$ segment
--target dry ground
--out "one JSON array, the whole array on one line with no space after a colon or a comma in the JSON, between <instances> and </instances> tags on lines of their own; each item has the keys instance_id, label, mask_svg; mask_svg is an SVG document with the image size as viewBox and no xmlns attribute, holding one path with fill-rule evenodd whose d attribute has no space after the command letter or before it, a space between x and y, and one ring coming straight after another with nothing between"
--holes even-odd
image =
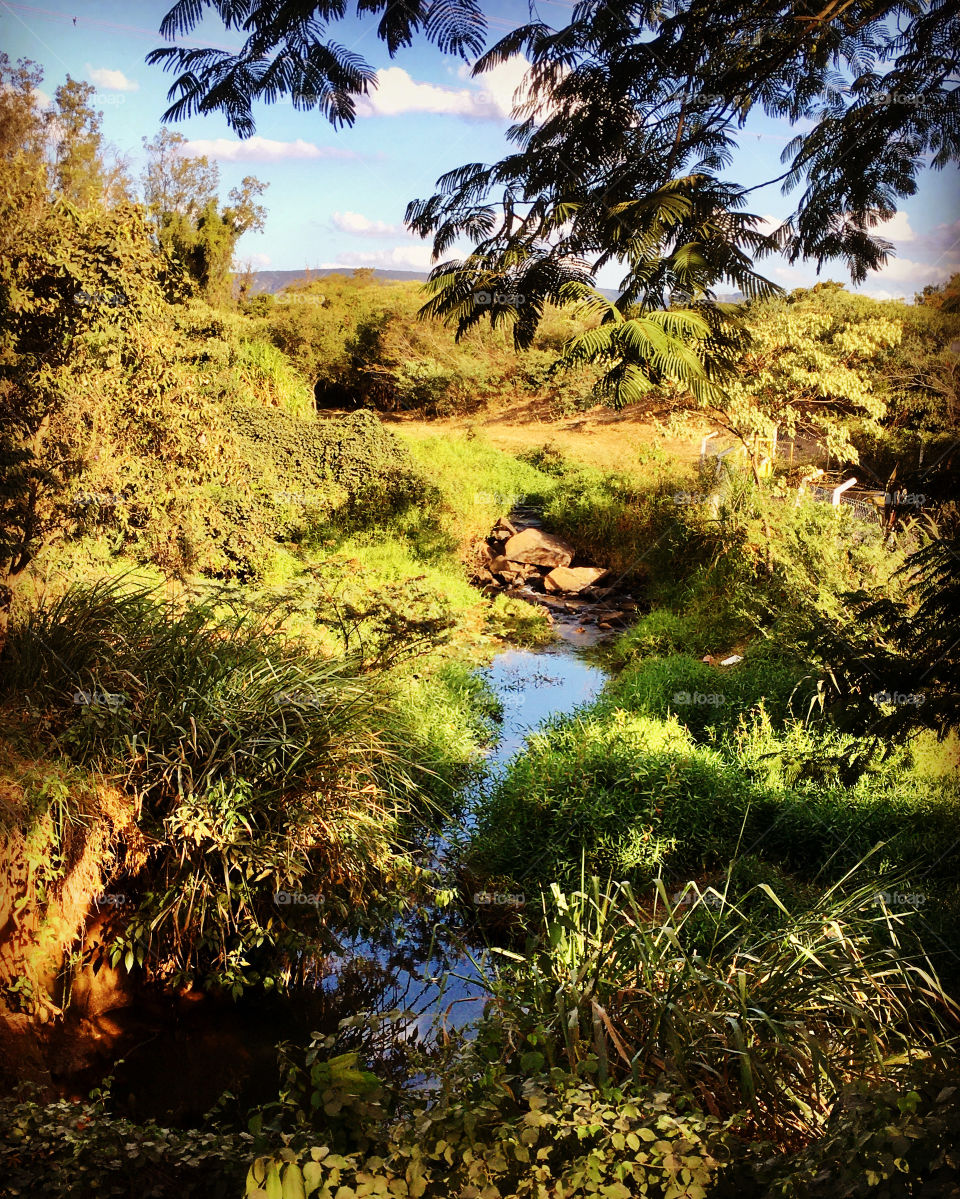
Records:
<instances>
[{"instance_id":1,"label":"dry ground","mask_svg":"<svg viewBox=\"0 0 960 1199\"><path fill-rule=\"evenodd\" d=\"M383 418L419 434L442 435L449 431L481 433L498 448L514 454L548 445L569 457L597 467L629 472L649 463L653 456L662 461L690 465L698 460L702 437L716 428L706 419L692 419L684 429L671 431L655 412L638 404L618 412L601 405L566 416L557 416L546 403L514 404L457 417L426 420L403 416ZM713 438L713 447L723 437Z\"/></svg>"}]
</instances>

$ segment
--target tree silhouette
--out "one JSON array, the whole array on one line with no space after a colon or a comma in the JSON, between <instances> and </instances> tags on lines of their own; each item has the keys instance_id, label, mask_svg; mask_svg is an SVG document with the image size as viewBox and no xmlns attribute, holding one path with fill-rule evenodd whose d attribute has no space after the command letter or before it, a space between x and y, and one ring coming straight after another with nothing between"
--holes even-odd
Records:
<instances>
[{"instance_id":1,"label":"tree silhouette","mask_svg":"<svg viewBox=\"0 0 960 1199\"><path fill-rule=\"evenodd\" d=\"M242 30L247 38L238 54L210 47L169 46L153 50L146 61L179 72L167 96L172 102L163 120L177 120L193 115L220 111L240 137L249 137L255 130L251 103L257 99L270 103L288 95L298 110L318 109L335 125L353 123L357 97L367 93L376 74L361 56L327 37L327 28L347 15L347 0L321 0L320 4L291 0L277 2L238 0L179 0L164 18L159 31L168 39L191 33L211 9L229 30ZM378 15L377 37L386 44L391 57L420 34L444 52L470 58L482 50L485 26L477 0L356 0L356 16Z\"/></svg>"}]
</instances>

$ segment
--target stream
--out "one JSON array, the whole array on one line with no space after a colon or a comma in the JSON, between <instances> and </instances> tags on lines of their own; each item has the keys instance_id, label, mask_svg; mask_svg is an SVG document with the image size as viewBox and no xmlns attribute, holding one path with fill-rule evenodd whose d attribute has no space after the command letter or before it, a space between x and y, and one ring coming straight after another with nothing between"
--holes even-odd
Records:
<instances>
[{"instance_id":1,"label":"stream","mask_svg":"<svg viewBox=\"0 0 960 1199\"><path fill-rule=\"evenodd\" d=\"M462 1027L481 1013L485 992L479 978L485 952L483 944L466 944L434 909L400 917L374 940L359 938L343 945L343 953L329 956L323 987L332 995L352 992L358 976L369 984L378 976L382 989L377 1006L383 1011L401 1009L408 1013L408 1031L423 1040L429 1038L438 1020L448 1028ZM601 669L583 659L578 646L596 641L574 627L566 639L561 625L559 639L544 650L509 649L499 654L485 671L489 684L503 707L498 739L488 752L482 776L467 789L463 827L470 829L472 808L484 798L512 759L522 750L528 736L550 718L569 713L589 701L602 689L607 677Z\"/></svg>"}]
</instances>

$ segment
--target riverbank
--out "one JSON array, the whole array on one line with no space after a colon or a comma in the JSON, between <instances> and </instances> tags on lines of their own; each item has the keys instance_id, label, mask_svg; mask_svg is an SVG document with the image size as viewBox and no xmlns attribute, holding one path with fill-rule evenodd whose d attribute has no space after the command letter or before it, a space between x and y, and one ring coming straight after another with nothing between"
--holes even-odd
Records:
<instances>
[{"instance_id":1,"label":"riverbank","mask_svg":"<svg viewBox=\"0 0 960 1199\"><path fill-rule=\"evenodd\" d=\"M135 586L96 538L76 539L45 578L6 642L3 716L13 750L4 761L7 856L31 867L11 880L21 947L42 954L42 971L22 954L4 995L15 1036L7 1077L41 1083L40 1099L9 1108L14 1137L0 1146L9 1176L28 1189L36 1161L64 1197L139 1178L155 1152L170 1194L236 1192L255 1157L248 1193L309 1185L444 1195L473 1186L461 1149L504 1194L520 1194L542 1116L549 1169L568 1180L591 1160L615 1188L628 1135L639 1144L630 1169L669 1171L662 1119L702 1158L697 1185L731 1184L750 1195L824 1146L832 1112L851 1087L866 1087L888 1129L917 1115L916 1140L938 1136L940 1110L911 1063L935 1080L951 1068L956 865L946 847L960 796L930 739L888 752L870 734L841 732L811 706L817 682L802 640L825 618L842 619L855 587L896 595L897 551L872 534L849 538L847 513L774 503L731 471L714 510L664 476L650 484L574 462L544 447L518 460L482 440L405 436L420 492L392 512L321 519L272 549L269 570L249 582L214 588L195 579L163 592ZM608 570L634 606L618 631L591 598L546 590L556 569ZM510 512L550 534L570 563L531 562L490 529ZM544 592L510 595L469 585L484 552L493 579L530 566ZM535 603L558 596L551 623ZM197 1149L202 1127L220 1156Z\"/></svg>"}]
</instances>

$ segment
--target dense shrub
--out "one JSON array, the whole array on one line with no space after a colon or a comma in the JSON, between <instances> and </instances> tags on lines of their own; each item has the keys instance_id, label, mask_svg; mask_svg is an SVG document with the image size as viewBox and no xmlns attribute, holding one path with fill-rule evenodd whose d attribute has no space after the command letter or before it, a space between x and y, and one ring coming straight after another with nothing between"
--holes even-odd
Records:
<instances>
[{"instance_id":1,"label":"dense shrub","mask_svg":"<svg viewBox=\"0 0 960 1199\"><path fill-rule=\"evenodd\" d=\"M848 1084L833 1109L823 1135L799 1152L755 1163L750 1177L741 1178L741 1195L757 1187L760 1199L955 1199L960 1168L960 1111L955 1063L934 1061L913 1067L902 1079L868 1087L862 1082Z\"/></svg>"},{"instance_id":2,"label":"dense shrub","mask_svg":"<svg viewBox=\"0 0 960 1199\"><path fill-rule=\"evenodd\" d=\"M444 416L471 411L492 402L538 400L562 409L588 396L594 377L558 379L549 372L561 344L582 325L567 312L548 311L536 346L521 355L499 331L476 330L457 344L443 325L417 318L425 298L420 283L377 280L369 270L356 270L351 276L336 274L286 288L254 326L258 338L269 340L313 383L320 407L367 407L383 411L417 411L428 416Z\"/></svg>"},{"instance_id":3,"label":"dense shrub","mask_svg":"<svg viewBox=\"0 0 960 1199\"><path fill-rule=\"evenodd\" d=\"M402 444L370 413L359 413L323 421L301 421L281 411L235 405L230 411L232 425L244 443L254 449L254 463L263 463L279 489L274 502L326 511L343 506L353 522L381 519L395 508L423 494L428 484L413 473L412 463Z\"/></svg>"},{"instance_id":4,"label":"dense shrub","mask_svg":"<svg viewBox=\"0 0 960 1199\"><path fill-rule=\"evenodd\" d=\"M536 883L578 879L583 863L589 871L636 879L723 867L741 848L804 878L838 878L869 854L877 877L898 871L902 888L948 899L960 860L951 832L960 804L957 782L922 776L913 769L909 749L885 756L878 741L838 734L821 723L808 726L788 716L798 667L762 656L725 671L680 655L646 660L615 678L593 704L535 734L478 806L467 854L474 870Z\"/></svg>"},{"instance_id":5,"label":"dense shrub","mask_svg":"<svg viewBox=\"0 0 960 1199\"><path fill-rule=\"evenodd\" d=\"M154 1123L140 1124L113 1114L101 1100L81 1104L66 1100L45 1104L32 1100L17 1102L6 1099L3 1106L0 1140L0 1185L5 1195L27 1197L42 1194L50 1199L89 1199L93 1196L141 1196L145 1199L235 1199L241 1193L252 1136L214 1122L202 1129L176 1129Z\"/></svg>"},{"instance_id":6,"label":"dense shrub","mask_svg":"<svg viewBox=\"0 0 960 1199\"><path fill-rule=\"evenodd\" d=\"M697 745L679 725L621 711L602 717L583 715L556 722L546 733L535 735L480 807L468 855L473 868L533 883L556 879L567 883L579 877L583 863L589 873L646 879L662 869L696 871L731 856L754 787L740 768L713 749Z\"/></svg>"},{"instance_id":7,"label":"dense shrub","mask_svg":"<svg viewBox=\"0 0 960 1199\"><path fill-rule=\"evenodd\" d=\"M605 690L599 712L622 708L629 712L665 718L672 714L698 738L710 730L735 728L741 719L762 704L776 724L791 715L803 716L808 708L810 684L804 684L801 666L759 654L729 668L720 668L684 655L647 658L618 674Z\"/></svg>"}]
</instances>

